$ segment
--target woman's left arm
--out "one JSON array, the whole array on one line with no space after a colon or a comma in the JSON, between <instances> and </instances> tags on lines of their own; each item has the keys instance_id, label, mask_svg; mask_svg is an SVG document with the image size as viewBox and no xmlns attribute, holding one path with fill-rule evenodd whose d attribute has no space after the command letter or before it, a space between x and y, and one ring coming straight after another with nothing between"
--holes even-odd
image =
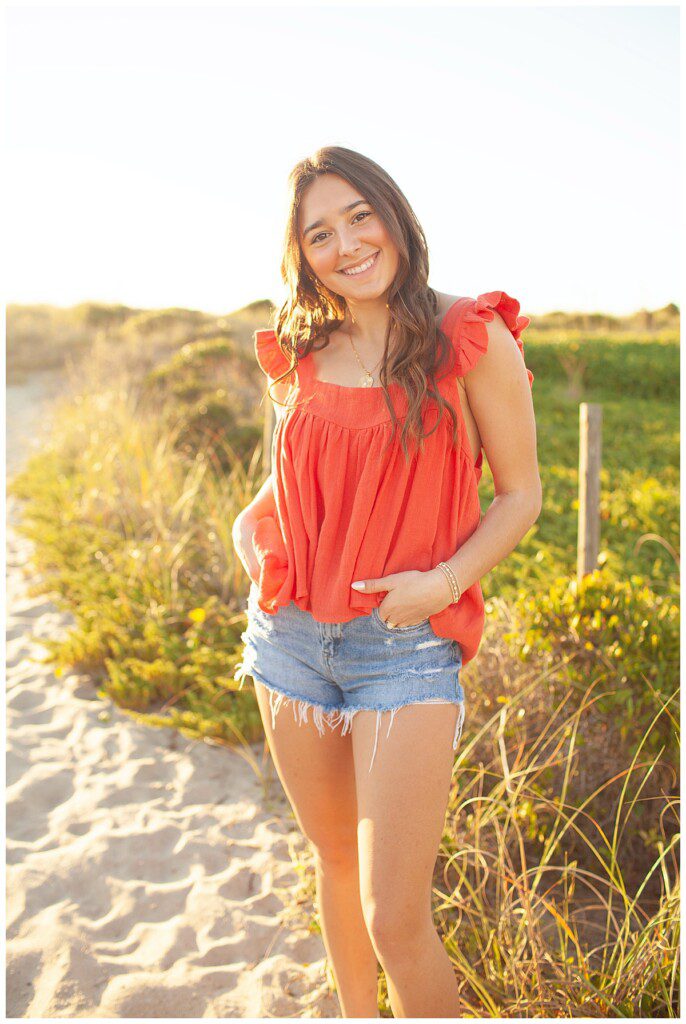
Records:
<instances>
[{"instance_id":1,"label":"woman's left arm","mask_svg":"<svg viewBox=\"0 0 686 1024\"><path fill-rule=\"evenodd\" d=\"M510 554L538 518L542 507L542 487L538 468L536 425L531 390L522 354L500 314L495 311L493 320L486 325L489 337L487 350L464 378L469 405L476 421L494 482L495 496L474 533L447 562L454 572L462 593ZM436 592L451 601L448 582L440 568L434 568L425 575L435 578Z\"/></svg>"},{"instance_id":2,"label":"woman's left arm","mask_svg":"<svg viewBox=\"0 0 686 1024\"><path fill-rule=\"evenodd\" d=\"M526 366L516 340L500 315L494 310L493 320L487 323L488 348L464 376L465 388L494 480L495 496L477 528L452 557L444 561L453 569L462 594L510 553L539 517L542 505L542 488L538 469L536 427L530 384ZM427 571L413 570L391 574L380 579L354 581L351 586L365 592L387 591L387 595L378 610L389 614L394 625L408 626L443 610L453 602L452 592L442 568L436 567Z\"/></svg>"}]
</instances>

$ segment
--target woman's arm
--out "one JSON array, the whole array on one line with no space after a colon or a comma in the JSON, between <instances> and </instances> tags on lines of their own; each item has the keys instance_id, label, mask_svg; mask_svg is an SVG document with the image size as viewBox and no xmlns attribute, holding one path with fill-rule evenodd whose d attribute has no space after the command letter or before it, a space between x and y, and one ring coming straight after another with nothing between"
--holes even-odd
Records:
<instances>
[{"instance_id":1,"label":"woman's arm","mask_svg":"<svg viewBox=\"0 0 686 1024\"><path fill-rule=\"evenodd\" d=\"M530 386L521 353L500 314L494 311L494 320L487 324L489 339L487 351L464 378L469 404L477 424L494 482L495 496L474 533L446 563L452 567L462 593L508 556L541 514L542 490L537 458L536 424ZM436 578L436 589L449 599L448 583L438 567L428 573Z\"/></svg>"},{"instance_id":2,"label":"woman's arm","mask_svg":"<svg viewBox=\"0 0 686 1024\"><path fill-rule=\"evenodd\" d=\"M270 473L251 502L239 513L234 523L234 528L239 521L250 521L254 524L261 518L268 514L273 514L276 507L273 485L273 474Z\"/></svg>"},{"instance_id":3,"label":"woman's arm","mask_svg":"<svg viewBox=\"0 0 686 1024\"><path fill-rule=\"evenodd\" d=\"M276 509L273 482L273 473L270 473L251 502L237 515L232 527L232 537L235 549L250 578L256 580L259 576L259 567L252 544L252 537L257 522L266 515L272 515ZM277 418L283 414L283 407L278 403L284 401L288 388L281 384L277 384L270 389L278 401L273 403L275 414Z\"/></svg>"},{"instance_id":4,"label":"woman's arm","mask_svg":"<svg viewBox=\"0 0 686 1024\"><path fill-rule=\"evenodd\" d=\"M250 522L254 523L265 515L273 513L276 509L273 487L273 474L271 472L251 502L240 512L235 521L234 528L239 522ZM283 415L284 407L279 403L286 402L288 387L282 384L277 384L271 387L271 393L276 397L277 401L272 403L276 419Z\"/></svg>"},{"instance_id":5,"label":"woman's arm","mask_svg":"<svg viewBox=\"0 0 686 1024\"><path fill-rule=\"evenodd\" d=\"M276 508L273 487L273 478L271 473L265 481L254 498L238 515L234 521L232 528L232 537L235 550L249 578L254 581L259 580L260 568L252 542L252 538L257 522L266 515L273 514Z\"/></svg>"}]
</instances>

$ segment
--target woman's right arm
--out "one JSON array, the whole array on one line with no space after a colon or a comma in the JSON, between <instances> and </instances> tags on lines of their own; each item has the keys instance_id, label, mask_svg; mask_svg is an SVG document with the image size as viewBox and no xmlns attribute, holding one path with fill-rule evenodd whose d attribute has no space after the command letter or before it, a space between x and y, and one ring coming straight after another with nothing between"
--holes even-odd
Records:
<instances>
[{"instance_id":1,"label":"woman's right arm","mask_svg":"<svg viewBox=\"0 0 686 1024\"><path fill-rule=\"evenodd\" d=\"M240 512L235 521L234 526L240 521L245 520L252 520L254 523L265 515L274 513L276 506L273 485L273 474L270 473L251 502Z\"/></svg>"},{"instance_id":2,"label":"woman's right arm","mask_svg":"<svg viewBox=\"0 0 686 1024\"><path fill-rule=\"evenodd\" d=\"M252 538L257 522L265 515L273 514L276 508L273 486L273 478L271 472L252 501L237 516L232 527L232 536L234 547L250 579L255 581L259 579L260 568L255 553L252 542Z\"/></svg>"},{"instance_id":3,"label":"woman's right arm","mask_svg":"<svg viewBox=\"0 0 686 1024\"><path fill-rule=\"evenodd\" d=\"M252 543L253 532L258 521L266 515L274 514L276 507L273 485L273 476L271 472L251 502L237 515L232 528L232 536L235 549L249 577L253 580L259 579L259 567ZM277 384L271 388L278 401L272 403L277 420L283 413L283 408L278 402L285 402L288 388L282 384Z\"/></svg>"}]
</instances>

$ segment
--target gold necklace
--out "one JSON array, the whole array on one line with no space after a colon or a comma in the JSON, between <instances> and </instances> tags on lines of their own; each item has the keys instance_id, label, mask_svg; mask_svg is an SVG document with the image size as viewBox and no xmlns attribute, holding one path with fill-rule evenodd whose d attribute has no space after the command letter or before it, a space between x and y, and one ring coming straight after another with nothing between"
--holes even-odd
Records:
<instances>
[{"instance_id":1,"label":"gold necklace","mask_svg":"<svg viewBox=\"0 0 686 1024\"><path fill-rule=\"evenodd\" d=\"M347 331L355 356L364 374L360 382L360 386L365 387L374 387L374 378L372 372L364 366L354 345L351 333Z\"/></svg>"}]
</instances>

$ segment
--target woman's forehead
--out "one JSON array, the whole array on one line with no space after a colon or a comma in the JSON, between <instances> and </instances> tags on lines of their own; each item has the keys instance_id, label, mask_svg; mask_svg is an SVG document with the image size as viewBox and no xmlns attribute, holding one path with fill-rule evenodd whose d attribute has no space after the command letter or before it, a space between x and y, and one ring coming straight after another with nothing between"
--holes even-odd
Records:
<instances>
[{"instance_id":1,"label":"woman's forehead","mask_svg":"<svg viewBox=\"0 0 686 1024\"><path fill-rule=\"evenodd\" d=\"M333 174L327 174L319 177L312 182L303 195L299 209L300 226L302 227L317 219L345 215L349 206L357 201L365 201L358 189L345 180Z\"/></svg>"}]
</instances>

